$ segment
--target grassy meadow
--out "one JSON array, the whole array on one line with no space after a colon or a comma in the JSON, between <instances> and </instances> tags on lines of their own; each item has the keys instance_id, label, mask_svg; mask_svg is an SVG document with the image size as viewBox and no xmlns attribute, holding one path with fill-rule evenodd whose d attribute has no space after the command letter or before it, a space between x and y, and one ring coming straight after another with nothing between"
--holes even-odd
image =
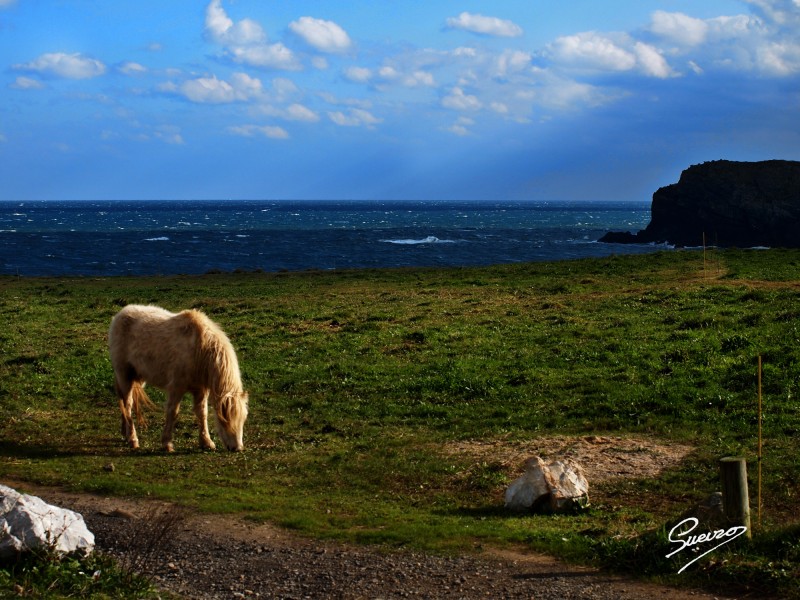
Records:
<instances>
[{"instance_id":1,"label":"grassy meadow","mask_svg":"<svg viewBox=\"0 0 800 600\"><path fill-rule=\"evenodd\" d=\"M0 278L0 480L21 480L105 494L161 498L209 513L235 513L253 521L274 523L308 536L439 552L464 552L496 547L531 549L679 584L739 586L800 598L800 251L680 251L600 259L473 268L284 273L241 273L142 278ZM160 452L161 415L152 414L139 452L131 452L122 441L105 336L113 314L128 303L157 304L171 310L200 308L225 329L237 351L250 406L243 453L200 452L190 402L185 400L171 456ZM645 438L694 448L683 461L654 478L619 479L591 485L591 509L576 515L512 515L503 510L503 492L522 467L490 453L481 456L452 450L472 444L501 449L546 438L598 435ZM731 454L748 458L754 527L752 541L726 545L677 575L688 553L668 559L667 525L719 487L718 459ZM763 470L761 525L756 524L757 356L763 360Z\"/></svg>"}]
</instances>

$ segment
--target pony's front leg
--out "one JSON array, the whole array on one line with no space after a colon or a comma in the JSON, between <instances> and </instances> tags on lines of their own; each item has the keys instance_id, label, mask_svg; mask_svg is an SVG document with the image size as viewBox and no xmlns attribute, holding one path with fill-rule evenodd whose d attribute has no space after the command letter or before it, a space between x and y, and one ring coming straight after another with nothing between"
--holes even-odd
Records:
<instances>
[{"instance_id":1,"label":"pony's front leg","mask_svg":"<svg viewBox=\"0 0 800 600\"><path fill-rule=\"evenodd\" d=\"M168 392L168 399L165 411L165 423L162 435L162 447L165 452L174 452L174 446L172 441L174 428L180 408L180 402L183 394L172 391Z\"/></svg>"},{"instance_id":2,"label":"pony's front leg","mask_svg":"<svg viewBox=\"0 0 800 600\"><path fill-rule=\"evenodd\" d=\"M215 445L210 436L207 423L208 402L208 391L198 391L193 393L194 399L194 410L196 417L199 430L199 444L201 449L215 450Z\"/></svg>"}]
</instances>

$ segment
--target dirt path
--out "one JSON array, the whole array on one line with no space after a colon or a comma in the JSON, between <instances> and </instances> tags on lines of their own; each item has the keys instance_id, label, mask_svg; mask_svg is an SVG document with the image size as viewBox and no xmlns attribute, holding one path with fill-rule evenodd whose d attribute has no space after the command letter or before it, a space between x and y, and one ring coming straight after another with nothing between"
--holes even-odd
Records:
<instances>
[{"instance_id":1,"label":"dirt path","mask_svg":"<svg viewBox=\"0 0 800 600\"><path fill-rule=\"evenodd\" d=\"M566 565L548 556L518 552L498 552L452 557L443 557L411 552L384 552L378 549L304 539L266 525L257 526L233 517L183 515L170 505L138 500L115 499L9 482L12 487L39 496L49 503L79 511L95 535L98 549L116 556L125 565L148 574L159 588L189 599L274 598L334 598L338 599L417 598L591 599L668 600L686 599L711 600L713 595L646 584L604 574L592 569Z\"/></svg>"}]
</instances>

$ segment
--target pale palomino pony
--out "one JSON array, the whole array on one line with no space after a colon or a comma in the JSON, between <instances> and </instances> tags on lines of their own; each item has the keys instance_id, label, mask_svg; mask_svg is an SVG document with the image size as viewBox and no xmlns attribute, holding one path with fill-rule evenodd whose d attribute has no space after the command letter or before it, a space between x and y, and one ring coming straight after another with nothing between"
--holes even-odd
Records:
<instances>
[{"instance_id":1,"label":"pale palomino pony","mask_svg":"<svg viewBox=\"0 0 800 600\"><path fill-rule=\"evenodd\" d=\"M226 334L201 311L188 310L175 314L155 306L127 305L113 317L109 333L109 347L122 416L122 435L133 449L138 448L139 443L134 422L135 413L140 425L144 424L144 408L153 406L143 389L146 382L167 392L166 416L161 445L168 452L175 450L172 441L174 427L183 394L192 393L194 400L194 412L198 422L200 447L207 450L216 448L209 435L207 417L209 396L216 415L217 433L230 451L241 451L243 447L243 426L248 414L248 394L243 390L236 354Z\"/></svg>"}]
</instances>

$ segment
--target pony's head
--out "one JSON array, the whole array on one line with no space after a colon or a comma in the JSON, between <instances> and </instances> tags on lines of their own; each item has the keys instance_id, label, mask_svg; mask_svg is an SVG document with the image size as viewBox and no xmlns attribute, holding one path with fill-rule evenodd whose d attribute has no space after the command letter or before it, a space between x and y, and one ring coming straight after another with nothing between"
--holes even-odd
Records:
<instances>
[{"instance_id":1,"label":"pony's head","mask_svg":"<svg viewBox=\"0 0 800 600\"><path fill-rule=\"evenodd\" d=\"M229 451L238 451L244 450L243 439L243 427L248 414L248 396L247 392L242 391L225 395L217 399L216 413L217 433Z\"/></svg>"}]
</instances>

